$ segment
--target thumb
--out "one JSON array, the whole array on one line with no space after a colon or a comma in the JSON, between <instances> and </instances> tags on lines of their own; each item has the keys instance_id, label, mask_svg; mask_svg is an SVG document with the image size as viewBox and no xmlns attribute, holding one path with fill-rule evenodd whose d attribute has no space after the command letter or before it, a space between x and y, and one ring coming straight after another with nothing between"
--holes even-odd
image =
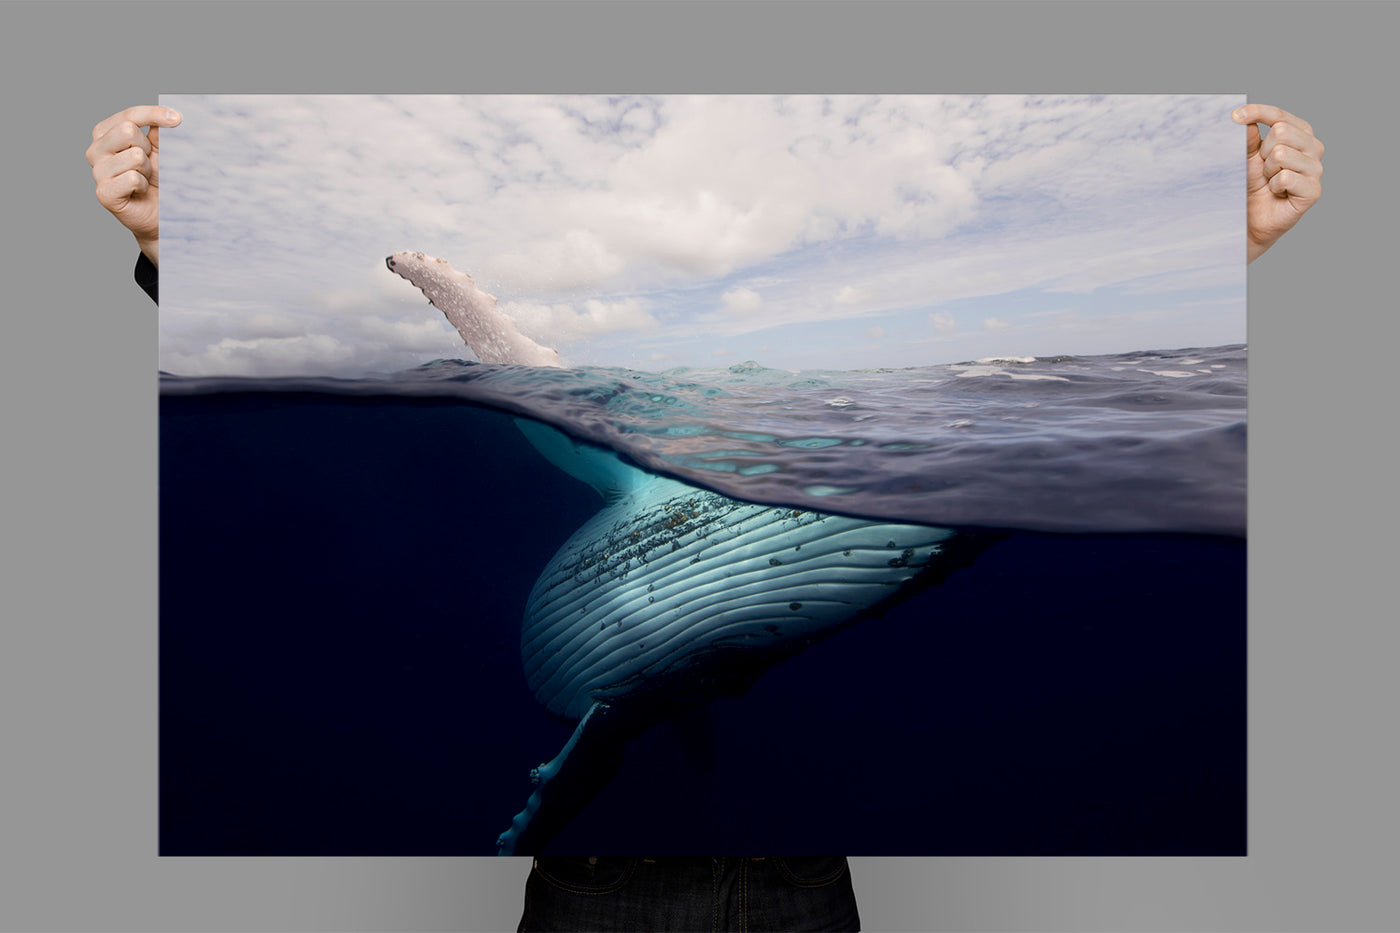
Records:
<instances>
[{"instance_id":1,"label":"thumb","mask_svg":"<svg viewBox=\"0 0 1400 933\"><path fill-rule=\"evenodd\" d=\"M148 158L150 167L149 182L151 187L159 187L159 127L153 126L149 129L148 138L151 148Z\"/></svg>"},{"instance_id":2,"label":"thumb","mask_svg":"<svg viewBox=\"0 0 1400 933\"><path fill-rule=\"evenodd\" d=\"M1262 137L1258 127L1258 120L1261 115L1255 112L1260 108L1253 105L1246 105L1235 109L1231 114L1231 118L1234 122L1244 124L1247 132L1246 139L1246 154L1247 158L1255 155L1260 150Z\"/></svg>"},{"instance_id":3,"label":"thumb","mask_svg":"<svg viewBox=\"0 0 1400 933\"><path fill-rule=\"evenodd\" d=\"M159 130L161 126L171 127L178 126L182 121L183 117L179 112L169 108L163 108L163 112L152 116L148 122L149 127L148 138L153 151L158 148Z\"/></svg>"},{"instance_id":4,"label":"thumb","mask_svg":"<svg viewBox=\"0 0 1400 933\"><path fill-rule=\"evenodd\" d=\"M151 167L151 171L149 180L152 187L158 187L159 162L159 136L160 124L171 127L179 125L182 121L182 116L179 112L166 107L165 123L161 124L153 122L148 133L148 139L150 146L149 160Z\"/></svg>"},{"instance_id":5,"label":"thumb","mask_svg":"<svg viewBox=\"0 0 1400 933\"><path fill-rule=\"evenodd\" d=\"M1261 153L1262 137L1258 125L1252 122L1246 125L1246 189L1251 192L1264 187L1267 182L1264 175L1264 165Z\"/></svg>"},{"instance_id":6,"label":"thumb","mask_svg":"<svg viewBox=\"0 0 1400 933\"><path fill-rule=\"evenodd\" d=\"M1262 136L1259 129L1258 124L1250 123L1246 127L1246 154L1247 158L1251 158L1257 155L1261 149L1262 141ZM155 133L154 127L151 132Z\"/></svg>"}]
</instances>

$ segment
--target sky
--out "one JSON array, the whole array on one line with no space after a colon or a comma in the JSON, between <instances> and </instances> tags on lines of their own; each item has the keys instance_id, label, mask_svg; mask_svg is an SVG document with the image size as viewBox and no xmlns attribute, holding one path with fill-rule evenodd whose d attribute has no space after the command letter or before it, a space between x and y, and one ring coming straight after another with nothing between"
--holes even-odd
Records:
<instances>
[{"instance_id":1,"label":"sky","mask_svg":"<svg viewBox=\"0 0 1400 933\"><path fill-rule=\"evenodd\" d=\"M902 368L1007 356L1082 355L1245 342L1244 128L1229 119L1244 95L1148 96L531 96L161 95L185 120L160 135L161 256L160 369L185 375L358 375L399 371L439 358L475 358L440 312L383 261L397 250L426 251L474 277L530 337L559 350L567 365L720 369L745 360L784 370Z\"/></svg>"}]
</instances>

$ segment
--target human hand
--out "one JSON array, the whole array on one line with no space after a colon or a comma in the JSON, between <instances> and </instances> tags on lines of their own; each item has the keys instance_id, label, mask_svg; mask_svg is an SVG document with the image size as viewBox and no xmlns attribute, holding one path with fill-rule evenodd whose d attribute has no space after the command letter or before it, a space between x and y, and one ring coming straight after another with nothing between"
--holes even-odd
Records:
<instances>
[{"instance_id":1,"label":"human hand","mask_svg":"<svg viewBox=\"0 0 1400 933\"><path fill-rule=\"evenodd\" d=\"M101 121L92 130L92 142L85 155L92 168L98 201L133 233L142 252L158 267L158 128L178 126L182 118L178 112L164 107L148 105L128 108ZM149 134L143 132L142 127L150 127Z\"/></svg>"},{"instance_id":2,"label":"human hand","mask_svg":"<svg viewBox=\"0 0 1400 933\"><path fill-rule=\"evenodd\" d=\"M1271 247L1320 197L1324 145L1314 136L1311 124L1280 108L1261 104L1247 104L1232 112L1233 121L1246 125L1248 261L1252 261ZM1266 141L1260 136L1259 122L1271 127Z\"/></svg>"}]
</instances>

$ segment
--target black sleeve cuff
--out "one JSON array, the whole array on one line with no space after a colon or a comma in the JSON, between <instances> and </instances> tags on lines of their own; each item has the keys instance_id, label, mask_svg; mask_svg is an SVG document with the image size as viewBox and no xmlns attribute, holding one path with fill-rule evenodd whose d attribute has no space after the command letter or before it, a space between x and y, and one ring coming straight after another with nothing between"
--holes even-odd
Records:
<instances>
[{"instance_id":1,"label":"black sleeve cuff","mask_svg":"<svg viewBox=\"0 0 1400 933\"><path fill-rule=\"evenodd\" d=\"M144 253L139 253L134 272L135 281L147 294L154 302L159 303L158 292L158 269Z\"/></svg>"}]
</instances>

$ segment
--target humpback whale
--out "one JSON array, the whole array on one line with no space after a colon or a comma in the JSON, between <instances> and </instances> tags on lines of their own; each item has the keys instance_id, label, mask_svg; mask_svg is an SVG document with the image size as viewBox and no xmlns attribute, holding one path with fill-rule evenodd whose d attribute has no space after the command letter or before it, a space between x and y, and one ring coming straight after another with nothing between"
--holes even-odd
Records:
<instances>
[{"instance_id":1,"label":"humpback whale","mask_svg":"<svg viewBox=\"0 0 1400 933\"><path fill-rule=\"evenodd\" d=\"M860 519L808 510L744 502L633 466L615 452L581 442L538 422L516 418L518 429L549 462L593 487L603 499L602 509L571 536L539 575L525 606L520 653L527 683L537 701L552 715L577 725L558 755L530 772L536 788L497 842L499 855L537 851L608 782L619 766L622 744L652 724L721 695L740 695L761 671L947 574L972 555L971 536L945 528ZM386 266L421 289L483 361L557 367L559 354L520 334L492 297L443 260L413 251L388 256Z\"/></svg>"}]
</instances>

